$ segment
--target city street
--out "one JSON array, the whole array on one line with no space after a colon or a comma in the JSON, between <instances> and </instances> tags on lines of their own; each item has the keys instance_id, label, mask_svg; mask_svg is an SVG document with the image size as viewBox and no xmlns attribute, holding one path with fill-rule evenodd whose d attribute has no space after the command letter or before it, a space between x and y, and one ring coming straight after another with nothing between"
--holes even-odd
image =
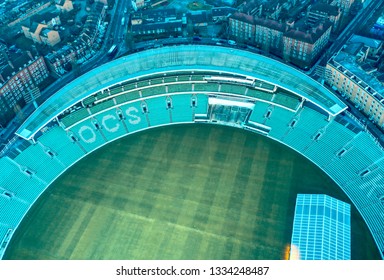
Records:
<instances>
[{"instance_id":1,"label":"city street","mask_svg":"<svg viewBox=\"0 0 384 280\"><path fill-rule=\"evenodd\" d=\"M315 69L319 65L325 65L332 55L339 51L351 36L353 34L366 22L371 18L375 11L383 6L384 2L381 0L371 0L355 17L346 27L344 30L337 38L329 48L318 60L317 63L308 71L304 73L310 75L314 74Z\"/></svg>"}]
</instances>

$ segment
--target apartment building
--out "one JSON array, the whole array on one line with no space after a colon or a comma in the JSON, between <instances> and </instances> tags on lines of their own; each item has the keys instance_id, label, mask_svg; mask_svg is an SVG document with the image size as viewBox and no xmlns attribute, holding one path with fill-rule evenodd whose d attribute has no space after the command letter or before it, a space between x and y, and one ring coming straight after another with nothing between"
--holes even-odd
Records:
<instances>
[{"instance_id":1,"label":"apartment building","mask_svg":"<svg viewBox=\"0 0 384 280\"><path fill-rule=\"evenodd\" d=\"M176 13L176 9L158 9L154 10L145 10L136 12L132 14L131 19L131 31L135 36L139 36L142 38L146 35L158 35L162 34L171 35L180 35L182 31L183 24L186 24L186 19L183 19L182 15Z\"/></svg>"},{"instance_id":2,"label":"apartment building","mask_svg":"<svg viewBox=\"0 0 384 280\"><path fill-rule=\"evenodd\" d=\"M284 23L279 22L275 20L268 19L262 18L255 18L255 22L256 26L255 31L255 42L256 46L268 53L272 53L276 55L281 56L283 52L283 36L288 28L288 26Z\"/></svg>"},{"instance_id":3,"label":"apartment building","mask_svg":"<svg viewBox=\"0 0 384 280\"><path fill-rule=\"evenodd\" d=\"M333 26L332 32L338 31L339 26L340 22L341 12L341 8L336 6L333 6L329 4L320 2L316 2L308 7L307 12L307 23L311 25L315 25L320 21L325 21L327 20L331 22Z\"/></svg>"},{"instance_id":4,"label":"apartment building","mask_svg":"<svg viewBox=\"0 0 384 280\"><path fill-rule=\"evenodd\" d=\"M8 60L9 52L8 48L5 43L0 42L0 70L3 66L7 65L9 58Z\"/></svg>"},{"instance_id":5,"label":"apartment building","mask_svg":"<svg viewBox=\"0 0 384 280\"><path fill-rule=\"evenodd\" d=\"M342 13L346 14L349 13L350 9L352 5L355 1L356 0L333 0L331 3L331 5L337 6L341 8Z\"/></svg>"},{"instance_id":6,"label":"apartment building","mask_svg":"<svg viewBox=\"0 0 384 280\"><path fill-rule=\"evenodd\" d=\"M236 40L242 43L245 43L253 45L255 44L255 36L256 24L253 16L242 13L235 13L229 17L229 28L230 34L231 36L236 38Z\"/></svg>"},{"instance_id":7,"label":"apartment building","mask_svg":"<svg viewBox=\"0 0 384 280\"><path fill-rule=\"evenodd\" d=\"M44 60L43 57L34 57L29 53L24 53L13 61L9 61L9 63L0 73L0 125L5 126L11 119L15 117L18 112L25 104L30 102L39 97L40 91L35 89L48 77L49 72Z\"/></svg>"},{"instance_id":8,"label":"apartment building","mask_svg":"<svg viewBox=\"0 0 384 280\"><path fill-rule=\"evenodd\" d=\"M330 22L326 22L320 23L315 27L309 28L302 28L298 27L289 29L288 31L284 33L283 40L284 47L283 48L283 56L285 61L293 63L301 68L306 69L310 68L319 56L329 41L332 25Z\"/></svg>"},{"instance_id":9,"label":"apartment building","mask_svg":"<svg viewBox=\"0 0 384 280\"><path fill-rule=\"evenodd\" d=\"M357 108L363 112L375 123L384 130L384 72L379 71L367 55L370 47L366 45L351 42L335 56L328 61L326 68L326 83L334 89L340 92L343 97L350 100Z\"/></svg>"},{"instance_id":10,"label":"apartment building","mask_svg":"<svg viewBox=\"0 0 384 280\"><path fill-rule=\"evenodd\" d=\"M22 24L22 30L26 38L33 40L36 43L42 44L46 44L50 46L54 46L61 41L58 31L54 30L54 26L61 24L60 18L58 13L52 13L48 12L40 15L36 15L32 17L26 21Z\"/></svg>"},{"instance_id":11,"label":"apartment building","mask_svg":"<svg viewBox=\"0 0 384 280\"><path fill-rule=\"evenodd\" d=\"M332 25L330 21L320 22L315 25L309 26L303 22L299 23L291 22L284 23L271 19L255 17L242 13L235 13L229 17L229 34L238 41L253 45L261 49L265 52L274 54L283 58L288 62L292 63L303 69L309 68L317 59L329 41Z\"/></svg>"},{"instance_id":12,"label":"apartment building","mask_svg":"<svg viewBox=\"0 0 384 280\"><path fill-rule=\"evenodd\" d=\"M62 12L68 12L73 10L73 4L72 0L55 0L56 8Z\"/></svg>"}]
</instances>

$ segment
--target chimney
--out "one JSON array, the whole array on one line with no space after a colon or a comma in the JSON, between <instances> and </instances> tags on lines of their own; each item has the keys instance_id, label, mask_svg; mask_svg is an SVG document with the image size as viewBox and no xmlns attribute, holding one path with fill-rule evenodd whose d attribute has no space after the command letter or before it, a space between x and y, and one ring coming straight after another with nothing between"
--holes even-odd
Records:
<instances>
[{"instance_id":1,"label":"chimney","mask_svg":"<svg viewBox=\"0 0 384 280\"><path fill-rule=\"evenodd\" d=\"M8 63L13 70L15 68L11 60L8 60Z\"/></svg>"},{"instance_id":2,"label":"chimney","mask_svg":"<svg viewBox=\"0 0 384 280\"><path fill-rule=\"evenodd\" d=\"M28 56L33 60L34 60L34 59L30 51L27 51Z\"/></svg>"},{"instance_id":3,"label":"chimney","mask_svg":"<svg viewBox=\"0 0 384 280\"><path fill-rule=\"evenodd\" d=\"M293 28L295 21L291 19L290 19L286 21L286 23L289 27Z\"/></svg>"}]
</instances>

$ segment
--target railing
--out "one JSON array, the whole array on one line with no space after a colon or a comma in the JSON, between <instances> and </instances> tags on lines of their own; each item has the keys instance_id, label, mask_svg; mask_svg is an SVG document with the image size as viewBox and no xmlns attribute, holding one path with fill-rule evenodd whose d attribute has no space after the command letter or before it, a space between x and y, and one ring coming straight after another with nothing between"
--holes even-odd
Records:
<instances>
[{"instance_id":1,"label":"railing","mask_svg":"<svg viewBox=\"0 0 384 280\"><path fill-rule=\"evenodd\" d=\"M6 155L9 151L13 145L18 139L18 136L16 135L11 139L9 140L7 144L5 144L5 145L0 152L0 158Z\"/></svg>"}]
</instances>

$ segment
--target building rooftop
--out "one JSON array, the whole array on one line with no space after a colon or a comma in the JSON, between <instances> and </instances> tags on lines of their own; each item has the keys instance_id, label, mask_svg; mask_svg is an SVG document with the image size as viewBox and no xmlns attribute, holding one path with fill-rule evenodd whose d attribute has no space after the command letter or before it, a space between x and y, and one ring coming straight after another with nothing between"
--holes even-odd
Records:
<instances>
[{"instance_id":1,"label":"building rooftop","mask_svg":"<svg viewBox=\"0 0 384 280\"><path fill-rule=\"evenodd\" d=\"M297 25L293 28L287 31L284 35L291 38L312 44L314 44L329 28L333 25L328 21L326 21L326 22L318 24L318 26L313 28L301 27L297 27Z\"/></svg>"},{"instance_id":2,"label":"building rooftop","mask_svg":"<svg viewBox=\"0 0 384 280\"><path fill-rule=\"evenodd\" d=\"M28 53L23 53L20 55L9 64L3 68L2 72L0 74L0 83L5 83L17 73L31 63L37 59L31 57Z\"/></svg>"},{"instance_id":3,"label":"building rooftop","mask_svg":"<svg viewBox=\"0 0 384 280\"><path fill-rule=\"evenodd\" d=\"M212 21L212 17L211 13L208 13L204 11L197 13L188 13L187 16L188 19L195 24L201 23L205 23L210 22Z\"/></svg>"},{"instance_id":4,"label":"building rooftop","mask_svg":"<svg viewBox=\"0 0 384 280\"><path fill-rule=\"evenodd\" d=\"M217 8L212 8L211 13L212 13L212 17L214 17L227 16L232 14L236 12L237 10L235 8L229 7L215 7Z\"/></svg>"},{"instance_id":5,"label":"building rooftop","mask_svg":"<svg viewBox=\"0 0 384 280\"><path fill-rule=\"evenodd\" d=\"M354 80L359 83L362 87L367 89L379 102L384 102L384 87L382 83L377 79L375 75L369 74L363 69L361 65L356 62L356 57L347 53L341 51L333 60L330 60L330 63L334 65L335 67L340 69L340 71L345 72L350 71L350 76L354 76ZM376 75L380 75L380 73L375 72Z\"/></svg>"},{"instance_id":6,"label":"building rooftop","mask_svg":"<svg viewBox=\"0 0 384 280\"><path fill-rule=\"evenodd\" d=\"M364 46L364 44L362 43L351 43L347 45L346 45L342 52L344 52L348 53L352 55L356 55L361 51Z\"/></svg>"},{"instance_id":7,"label":"building rooftop","mask_svg":"<svg viewBox=\"0 0 384 280\"><path fill-rule=\"evenodd\" d=\"M376 22L377 25L384 26L384 16L382 16L378 18Z\"/></svg>"},{"instance_id":8,"label":"building rooftop","mask_svg":"<svg viewBox=\"0 0 384 280\"><path fill-rule=\"evenodd\" d=\"M56 0L56 4L62 6L64 5L67 0Z\"/></svg>"},{"instance_id":9,"label":"building rooftop","mask_svg":"<svg viewBox=\"0 0 384 280\"><path fill-rule=\"evenodd\" d=\"M52 30L48 28L44 28L40 34L40 36L47 37L48 37L49 33L49 32L53 31Z\"/></svg>"},{"instance_id":10,"label":"building rooftop","mask_svg":"<svg viewBox=\"0 0 384 280\"><path fill-rule=\"evenodd\" d=\"M263 6L262 10L275 10L278 5L280 5L280 6L285 3L286 0L250 0L248 1L244 1L244 3L241 7L242 12L250 14L254 14L255 10L257 10L261 7L259 6Z\"/></svg>"},{"instance_id":11,"label":"building rooftop","mask_svg":"<svg viewBox=\"0 0 384 280\"><path fill-rule=\"evenodd\" d=\"M233 14L229 17L243 22L244 22L252 24L254 24L254 17L251 15L250 15L243 13L237 12Z\"/></svg>"},{"instance_id":12,"label":"building rooftop","mask_svg":"<svg viewBox=\"0 0 384 280\"><path fill-rule=\"evenodd\" d=\"M142 32L146 33L146 32L154 30L169 30L173 31L176 28L180 28L182 27L182 23L181 21L178 21L174 22L160 22L144 24L140 24L132 25L131 30L133 33Z\"/></svg>"},{"instance_id":13,"label":"building rooftop","mask_svg":"<svg viewBox=\"0 0 384 280\"><path fill-rule=\"evenodd\" d=\"M286 24L279 22L275 20L263 18L260 18L256 17L255 19L255 23L258 25L264 26L269 28L272 29L283 32L286 30Z\"/></svg>"},{"instance_id":14,"label":"building rooftop","mask_svg":"<svg viewBox=\"0 0 384 280\"><path fill-rule=\"evenodd\" d=\"M30 22L44 23L46 24L58 16L59 16L59 12L45 12L47 13L37 14L35 15L30 18Z\"/></svg>"},{"instance_id":15,"label":"building rooftop","mask_svg":"<svg viewBox=\"0 0 384 280\"><path fill-rule=\"evenodd\" d=\"M269 58L246 51L231 48L216 46L190 45L163 47L149 50L122 57L100 66L86 73L82 76L74 80L61 89L38 108L25 122L19 129L17 134L26 139L30 139L44 126L67 109L92 94L127 80L142 76L171 71L199 70L204 71L218 71L239 74L275 84L287 90L297 94L320 107L331 115L336 115L347 108L343 102L321 85L302 73L284 64Z\"/></svg>"},{"instance_id":16,"label":"building rooftop","mask_svg":"<svg viewBox=\"0 0 384 280\"><path fill-rule=\"evenodd\" d=\"M335 16L339 15L340 11L338 7L325 3L317 2L311 6L310 11L313 12L324 13L331 16Z\"/></svg>"},{"instance_id":17,"label":"building rooftop","mask_svg":"<svg viewBox=\"0 0 384 280\"><path fill-rule=\"evenodd\" d=\"M166 18L176 18L177 14L175 9L156 9L154 10L141 10L132 14L131 19L132 20L140 19L143 20L143 23L149 23L160 22L165 21Z\"/></svg>"},{"instance_id":18,"label":"building rooftop","mask_svg":"<svg viewBox=\"0 0 384 280\"><path fill-rule=\"evenodd\" d=\"M380 48L383 43L383 41L366 37L358 35L353 35L349 41L353 43L362 43L365 45L370 47L371 48L376 49Z\"/></svg>"}]
</instances>

